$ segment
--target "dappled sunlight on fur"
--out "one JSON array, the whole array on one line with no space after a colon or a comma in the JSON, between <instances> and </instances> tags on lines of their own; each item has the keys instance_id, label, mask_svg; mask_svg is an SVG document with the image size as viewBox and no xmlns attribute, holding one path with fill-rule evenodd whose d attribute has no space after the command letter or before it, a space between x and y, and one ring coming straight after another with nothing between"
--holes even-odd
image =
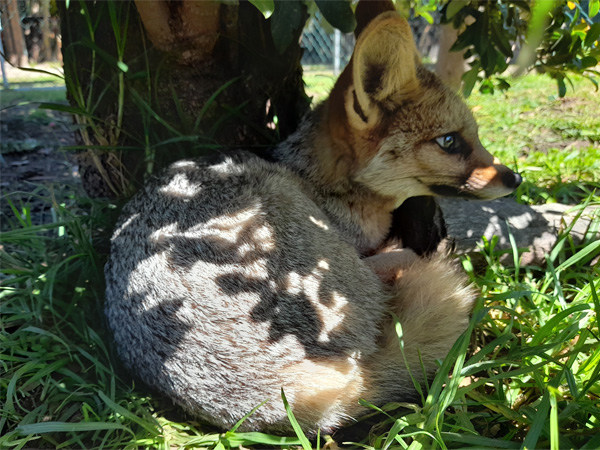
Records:
<instances>
[{"instance_id":1,"label":"dappled sunlight on fur","mask_svg":"<svg viewBox=\"0 0 600 450\"><path fill-rule=\"evenodd\" d=\"M463 102L420 64L408 23L397 14L387 11L362 27L352 59L326 101L306 118L298 131L275 149L272 161L263 160L249 152L239 150L176 163L154 178L125 206L112 240L111 255L106 268L106 314L120 355L127 367L147 384L171 398L191 414L221 428L230 428L255 406L268 399L239 429L289 433L291 426L279 397L283 387L296 418L307 433L331 432L365 413L359 398L378 404L413 400L417 393L402 358L392 316L397 315L403 327L406 356L411 367L419 367L421 357L429 375L467 326L475 294L465 286L465 278L445 256L421 256L427 251L406 249L393 228L407 199L424 195L455 195L485 198L514 188L519 179L507 168L496 163L480 142L472 115ZM448 138L454 145L444 150L437 142Z\"/></svg>"}]
</instances>

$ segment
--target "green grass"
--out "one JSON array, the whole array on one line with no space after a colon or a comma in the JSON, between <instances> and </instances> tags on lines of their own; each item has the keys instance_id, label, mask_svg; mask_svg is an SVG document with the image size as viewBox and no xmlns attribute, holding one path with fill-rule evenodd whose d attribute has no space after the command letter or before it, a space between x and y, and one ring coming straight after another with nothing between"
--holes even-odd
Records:
<instances>
[{"instance_id":1,"label":"green grass","mask_svg":"<svg viewBox=\"0 0 600 450\"><path fill-rule=\"evenodd\" d=\"M38 90L34 89L30 90L18 90L12 89L0 91L0 108L5 109L5 108L17 106L21 104L25 104L42 102L57 103L66 103L66 90L57 86L57 89L49 90Z\"/></svg>"},{"instance_id":2,"label":"green grass","mask_svg":"<svg viewBox=\"0 0 600 450\"><path fill-rule=\"evenodd\" d=\"M522 173L526 181L519 190L517 197L521 202L537 204L556 201L566 203L576 203L584 199L600 180L600 114L594 113L600 110L600 94L589 81L580 77L573 77L573 88L565 98L558 98L555 84L545 76L532 74L515 80L507 93L491 96L475 93L468 99L480 126L480 136L483 144L493 154Z\"/></svg>"},{"instance_id":3,"label":"green grass","mask_svg":"<svg viewBox=\"0 0 600 450\"><path fill-rule=\"evenodd\" d=\"M0 92L3 94L8 91L20 88L47 87L64 87L64 82L62 72L62 65L56 61L49 63L43 63L32 67L22 68L17 68L5 63L5 69L7 72L7 80L9 84L9 89L1 88Z\"/></svg>"},{"instance_id":4,"label":"green grass","mask_svg":"<svg viewBox=\"0 0 600 450\"><path fill-rule=\"evenodd\" d=\"M305 72L304 76L305 88L308 96L311 97L311 102L313 106L326 99L335 82L336 78L331 71L312 71L308 72Z\"/></svg>"},{"instance_id":5,"label":"green grass","mask_svg":"<svg viewBox=\"0 0 600 450\"><path fill-rule=\"evenodd\" d=\"M78 197L61 189L39 188L30 195L32 199L43 199L51 210L52 220L42 224L33 223L31 202L21 196L6 195L1 202L15 201L12 217L2 223L0 258L1 271L0 378L0 448L210 448L315 446L301 437L281 438L258 433L219 432L183 417L176 408L132 382L112 352L102 317L103 287L102 267L107 254L107 239L118 210L117 206ZM463 260L464 268L482 292L468 332L457 342L425 394L425 401L406 411L389 404L386 415L359 447L399 449L458 448L563 448L600 449L600 334L598 323L600 274L598 242L590 237L577 246L565 234L543 267L507 267L502 264L492 241L484 247L485 268L474 270L468 257ZM600 151L598 141L600 95L581 81L576 81L577 90L561 101L551 80L533 75L518 80L506 96L472 96L469 100L480 123L482 141L493 152L525 174L526 181L515 195L520 202L535 204L561 202L599 204ZM315 97L331 87L332 78L319 74L306 80ZM600 228L600 218L596 217L593 227Z\"/></svg>"}]
</instances>

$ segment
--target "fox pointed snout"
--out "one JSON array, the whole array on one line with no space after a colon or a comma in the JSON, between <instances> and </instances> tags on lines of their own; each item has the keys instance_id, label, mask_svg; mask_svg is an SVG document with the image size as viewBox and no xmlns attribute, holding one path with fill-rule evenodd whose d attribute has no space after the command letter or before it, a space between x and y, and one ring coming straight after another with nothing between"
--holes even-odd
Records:
<instances>
[{"instance_id":1,"label":"fox pointed snout","mask_svg":"<svg viewBox=\"0 0 600 450\"><path fill-rule=\"evenodd\" d=\"M502 164L498 158L494 158L493 162L493 166L498 168L500 175L502 183L508 188L515 189L521 184L523 180L521 174L514 172L510 169Z\"/></svg>"},{"instance_id":2,"label":"fox pointed snout","mask_svg":"<svg viewBox=\"0 0 600 450\"><path fill-rule=\"evenodd\" d=\"M480 198L487 199L497 198L508 194L512 192L522 183L522 179L521 175L513 171L507 167L498 163L496 159L493 165L486 167L482 167L474 169L466 182L467 189Z\"/></svg>"},{"instance_id":3,"label":"fox pointed snout","mask_svg":"<svg viewBox=\"0 0 600 450\"><path fill-rule=\"evenodd\" d=\"M523 181L522 176L518 173L510 171L511 172L507 172L502 175L502 180L505 186L512 189L516 189L522 182Z\"/></svg>"}]
</instances>

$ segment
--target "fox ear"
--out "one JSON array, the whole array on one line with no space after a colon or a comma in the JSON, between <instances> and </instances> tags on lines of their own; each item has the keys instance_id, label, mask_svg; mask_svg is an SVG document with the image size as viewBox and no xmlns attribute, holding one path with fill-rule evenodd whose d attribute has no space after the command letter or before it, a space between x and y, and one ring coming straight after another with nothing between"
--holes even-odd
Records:
<instances>
[{"instance_id":1,"label":"fox ear","mask_svg":"<svg viewBox=\"0 0 600 450\"><path fill-rule=\"evenodd\" d=\"M354 32L356 39L375 17L385 12L392 11L396 11L395 7L391 0L360 0L356 6L355 15L357 21L357 25Z\"/></svg>"},{"instance_id":2,"label":"fox ear","mask_svg":"<svg viewBox=\"0 0 600 450\"><path fill-rule=\"evenodd\" d=\"M357 41L352 59L352 71L353 87L347 91L345 101L348 114L360 128L369 127L379 120L381 109L388 109L418 96L420 88L416 73L418 55L410 27L405 19L394 12L386 12L379 15L369 23L361 33Z\"/></svg>"}]
</instances>

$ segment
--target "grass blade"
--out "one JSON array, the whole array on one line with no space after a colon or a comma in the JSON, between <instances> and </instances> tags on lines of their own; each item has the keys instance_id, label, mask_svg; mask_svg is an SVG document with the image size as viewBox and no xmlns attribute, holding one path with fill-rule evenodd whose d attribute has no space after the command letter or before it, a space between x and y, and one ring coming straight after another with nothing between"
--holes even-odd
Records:
<instances>
[{"instance_id":1,"label":"grass blade","mask_svg":"<svg viewBox=\"0 0 600 450\"><path fill-rule=\"evenodd\" d=\"M309 440L307 438L298 422L294 416L289 404L286 398L283 388L281 390L281 395L286 412L289 420L304 450L313 450Z\"/></svg>"},{"instance_id":2,"label":"grass blade","mask_svg":"<svg viewBox=\"0 0 600 450\"><path fill-rule=\"evenodd\" d=\"M76 432L87 431L110 430L116 430L118 429L132 431L120 424L111 422L86 422L80 423L58 422L44 422L42 423L38 423L25 425L21 425L16 428L17 432L23 435L63 432Z\"/></svg>"}]
</instances>

